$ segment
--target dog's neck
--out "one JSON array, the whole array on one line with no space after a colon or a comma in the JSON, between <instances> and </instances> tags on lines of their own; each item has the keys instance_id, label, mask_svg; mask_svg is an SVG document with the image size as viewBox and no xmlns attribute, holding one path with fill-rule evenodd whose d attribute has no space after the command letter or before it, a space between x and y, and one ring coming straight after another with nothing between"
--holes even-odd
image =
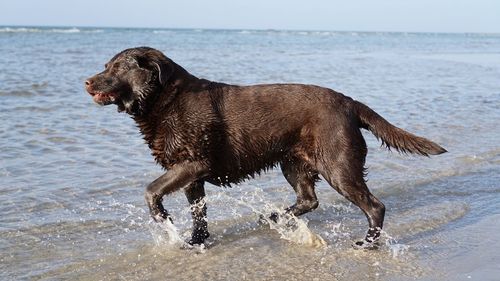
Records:
<instances>
[{"instance_id":1,"label":"dog's neck","mask_svg":"<svg viewBox=\"0 0 500 281\"><path fill-rule=\"evenodd\" d=\"M134 108L129 113L136 120L147 119L152 112L158 112L157 108L161 106L160 110L163 110L167 106L180 94L187 91L195 85L199 84L200 79L190 74L180 66L173 62L170 63L173 64L174 70L171 76L153 92L148 95L145 99L136 103Z\"/></svg>"},{"instance_id":2,"label":"dog's neck","mask_svg":"<svg viewBox=\"0 0 500 281\"><path fill-rule=\"evenodd\" d=\"M161 91L160 91L148 98L138 112L138 114L131 114L139 129L145 141L157 159L155 151L160 152L163 139L162 132L167 131L176 131L176 117L173 113L177 110L174 107L178 106L175 101L183 94L198 91L202 91L206 90L210 91L214 88L224 84L214 82L204 79L200 79L195 76L190 74L180 66L176 65L176 69L170 78L166 82Z\"/></svg>"}]
</instances>

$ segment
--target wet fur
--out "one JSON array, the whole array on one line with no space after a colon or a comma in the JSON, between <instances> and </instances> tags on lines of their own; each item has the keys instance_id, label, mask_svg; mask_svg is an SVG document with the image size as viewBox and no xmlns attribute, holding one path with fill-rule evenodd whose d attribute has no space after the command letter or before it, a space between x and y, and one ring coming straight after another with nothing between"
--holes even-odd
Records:
<instances>
[{"instance_id":1,"label":"wet fur","mask_svg":"<svg viewBox=\"0 0 500 281\"><path fill-rule=\"evenodd\" d=\"M201 243L209 236L206 220L206 205L202 203L205 195L203 182L209 182L216 185L227 185L240 182L262 171L280 165L285 177L297 193L297 202L285 210L295 215L301 215L319 206L313 186L321 174L329 184L349 200L361 208L367 217L370 227L364 241L358 242L359 246L371 244L379 238L384 218L385 206L369 192L364 180L366 147L360 128L368 129L385 144L402 152L430 155L446 152L442 147L422 137L418 137L392 125L365 105L333 90L312 85L292 84L275 84L244 86L229 85L197 78L156 50L145 47L124 50L118 54L108 63L105 71L90 78L86 84L88 93L118 91L120 96L112 102L117 104L119 110L128 112L136 122L155 159L167 172L148 186L146 193L146 200L154 220L161 221L171 218L161 203L161 197L184 187L186 195L193 208L194 228L191 243ZM106 104L110 101L95 101Z\"/></svg>"}]
</instances>

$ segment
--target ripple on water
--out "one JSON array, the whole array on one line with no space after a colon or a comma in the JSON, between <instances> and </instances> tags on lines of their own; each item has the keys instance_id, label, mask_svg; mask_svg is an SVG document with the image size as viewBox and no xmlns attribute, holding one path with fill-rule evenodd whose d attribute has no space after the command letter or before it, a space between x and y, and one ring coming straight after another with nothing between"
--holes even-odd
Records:
<instances>
[{"instance_id":1,"label":"ripple on water","mask_svg":"<svg viewBox=\"0 0 500 281\"><path fill-rule=\"evenodd\" d=\"M26 90L14 90L10 91L0 91L0 96L4 96L21 97L31 97L35 95L36 94L32 91Z\"/></svg>"},{"instance_id":2,"label":"ripple on water","mask_svg":"<svg viewBox=\"0 0 500 281\"><path fill-rule=\"evenodd\" d=\"M388 218L385 229L387 231L402 238L407 239L424 232L434 230L466 215L469 210L469 206L467 203L459 201L448 201L450 202L445 202L427 205L419 207L415 207L407 211L399 213Z\"/></svg>"},{"instance_id":3,"label":"ripple on water","mask_svg":"<svg viewBox=\"0 0 500 281\"><path fill-rule=\"evenodd\" d=\"M74 138L62 136L55 136L51 137L45 138L49 141L55 144L73 144L77 142L78 141Z\"/></svg>"},{"instance_id":4,"label":"ripple on water","mask_svg":"<svg viewBox=\"0 0 500 281\"><path fill-rule=\"evenodd\" d=\"M57 110L59 108L56 106L43 106L39 105L37 106L16 106L10 109L8 109L9 111L18 112L35 112L44 113L53 112Z\"/></svg>"}]
</instances>

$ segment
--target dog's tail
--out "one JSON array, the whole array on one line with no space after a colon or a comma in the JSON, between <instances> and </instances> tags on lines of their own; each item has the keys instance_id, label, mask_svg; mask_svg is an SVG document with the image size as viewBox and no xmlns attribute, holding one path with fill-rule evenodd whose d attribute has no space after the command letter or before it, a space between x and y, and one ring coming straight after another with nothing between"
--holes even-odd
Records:
<instances>
[{"instance_id":1,"label":"dog's tail","mask_svg":"<svg viewBox=\"0 0 500 281\"><path fill-rule=\"evenodd\" d=\"M354 100L354 110L357 114L360 122L360 127L371 131L377 138L382 140L383 145L390 149L391 147L402 153L413 153L427 156L441 154L448 151L436 143L435 143L425 138L414 135L399 128L391 124L370 108L362 103Z\"/></svg>"}]
</instances>

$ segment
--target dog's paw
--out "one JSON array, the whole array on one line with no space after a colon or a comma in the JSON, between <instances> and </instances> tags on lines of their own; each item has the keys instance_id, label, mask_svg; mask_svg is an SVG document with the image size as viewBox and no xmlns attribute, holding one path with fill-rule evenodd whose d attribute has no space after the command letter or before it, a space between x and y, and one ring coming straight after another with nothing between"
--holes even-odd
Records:
<instances>
[{"instance_id":1,"label":"dog's paw","mask_svg":"<svg viewBox=\"0 0 500 281\"><path fill-rule=\"evenodd\" d=\"M265 215L260 215L259 218L259 222L262 224L268 225L270 224L275 225L279 225L283 227L287 228L293 231L297 229L298 225L297 218L292 215L285 213L272 212L268 217L263 216Z\"/></svg>"},{"instance_id":2,"label":"dog's paw","mask_svg":"<svg viewBox=\"0 0 500 281\"><path fill-rule=\"evenodd\" d=\"M199 245L204 245L205 241L210 235L208 231L201 231L199 232L193 232L192 236L191 237L186 243L192 246Z\"/></svg>"},{"instance_id":3,"label":"dog's paw","mask_svg":"<svg viewBox=\"0 0 500 281\"><path fill-rule=\"evenodd\" d=\"M205 253L203 252L207 249L207 245L203 243L199 244L190 244L190 240L182 244L180 247L181 250L185 250L192 251L198 254L199 253Z\"/></svg>"},{"instance_id":4,"label":"dog's paw","mask_svg":"<svg viewBox=\"0 0 500 281\"><path fill-rule=\"evenodd\" d=\"M370 242L366 240L361 240L363 241L357 241L352 244L352 246L354 249L373 250L378 250L380 246L380 244L378 240L376 241Z\"/></svg>"},{"instance_id":5,"label":"dog's paw","mask_svg":"<svg viewBox=\"0 0 500 281\"><path fill-rule=\"evenodd\" d=\"M152 215L153 220L157 223L163 223L168 221L172 224L173 224L173 220L171 216L166 213L160 212L159 213Z\"/></svg>"},{"instance_id":6,"label":"dog's paw","mask_svg":"<svg viewBox=\"0 0 500 281\"><path fill-rule=\"evenodd\" d=\"M266 216L262 214L259 215L259 220L258 220L260 224L262 224L266 225L270 223L271 222L278 223L280 217L279 213L275 212L273 212L268 216Z\"/></svg>"}]
</instances>

